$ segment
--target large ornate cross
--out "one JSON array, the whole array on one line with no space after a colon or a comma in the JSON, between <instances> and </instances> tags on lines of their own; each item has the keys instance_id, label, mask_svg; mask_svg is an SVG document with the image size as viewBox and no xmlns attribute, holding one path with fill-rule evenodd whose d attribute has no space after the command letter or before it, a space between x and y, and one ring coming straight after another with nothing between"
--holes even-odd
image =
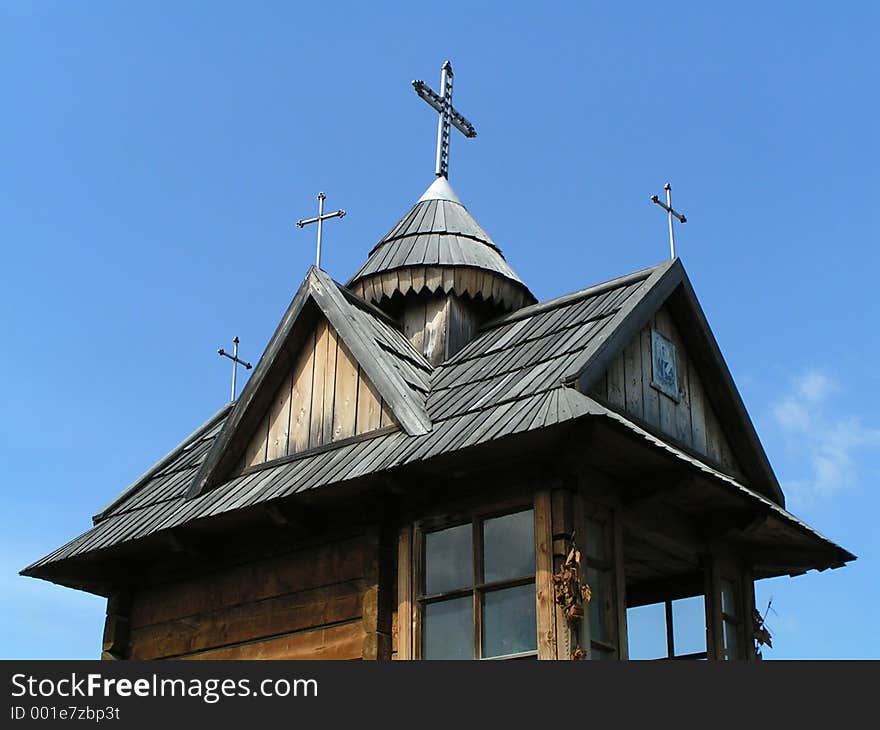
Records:
<instances>
[{"instance_id":1,"label":"large ornate cross","mask_svg":"<svg viewBox=\"0 0 880 730\"><path fill-rule=\"evenodd\" d=\"M435 174L438 177L448 178L450 127L453 126L468 138L473 138L478 135L472 124L452 106L453 73L451 64L447 59L441 67L441 86L439 95L435 92L422 80L415 80L411 83L417 94L427 103L439 113Z\"/></svg>"}]
</instances>

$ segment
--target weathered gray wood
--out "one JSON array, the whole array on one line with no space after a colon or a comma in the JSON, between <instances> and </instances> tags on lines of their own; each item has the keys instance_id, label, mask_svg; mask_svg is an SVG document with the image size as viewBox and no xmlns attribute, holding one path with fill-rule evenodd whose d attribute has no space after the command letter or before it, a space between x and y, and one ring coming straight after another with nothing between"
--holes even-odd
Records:
<instances>
[{"instance_id":1,"label":"weathered gray wood","mask_svg":"<svg viewBox=\"0 0 880 730\"><path fill-rule=\"evenodd\" d=\"M424 332L423 352L428 361L435 365L439 364L446 359L446 351L448 316L448 296L436 296L429 298L426 302L426 318Z\"/></svg>"},{"instance_id":2,"label":"weathered gray wood","mask_svg":"<svg viewBox=\"0 0 880 730\"><path fill-rule=\"evenodd\" d=\"M641 418L645 417L642 403L643 393L642 359L641 348L641 335L634 338L624 350L623 355L623 369L625 385L625 406L627 411Z\"/></svg>"},{"instance_id":3,"label":"weathered gray wood","mask_svg":"<svg viewBox=\"0 0 880 730\"><path fill-rule=\"evenodd\" d=\"M359 370L358 365L342 341L338 342L332 440L335 441L353 436L356 432Z\"/></svg>"},{"instance_id":4,"label":"weathered gray wood","mask_svg":"<svg viewBox=\"0 0 880 730\"><path fill-rule=\"evenodd\" d=\"M641 374L643 399L642 404L642 414L645 421L659 426L660 418L659 392L651 386L653 368L652 359L651 329L654 324L652 317L640 333L641 346L642 368Z\"/></svg>"},{"instance_id":5,"label":"weathered gray wood","mask_svg":"<svg viewBox=\"0 0 880 730\"><path fill-rule=\"evenodd\" d=\"M292 372L284 379L276 392L269 414L267 460L278 458L287 455L288 449L292 386Z\"/></svg>"},{"instance_id":6,"label":"weathered gray wood","mask_svg":"<svg viewBox=\"0 0 880 730\"><path fill-rule=\"evenodd\" d=\"M289 444L289 453L295 453L303 451L309 447L314 369L314 362L316 343L316 333L313 334L307 339L292 376L291 420Z\"/></svg>"}]
</instances>

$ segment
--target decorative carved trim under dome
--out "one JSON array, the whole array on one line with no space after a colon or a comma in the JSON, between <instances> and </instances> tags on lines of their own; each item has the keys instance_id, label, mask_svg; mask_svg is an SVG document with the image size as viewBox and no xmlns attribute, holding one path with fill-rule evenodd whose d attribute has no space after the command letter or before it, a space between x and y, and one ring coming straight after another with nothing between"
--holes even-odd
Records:
<instances>
[{"instance_id":1,"label":"decorative carved trim under dome","mask_svg":"<svg viewBox=\"0 0 880 730\"><path fill-rule=\"evenodd\" d=\"M443 293L469 297L475 300L480 298L506 312L516 310L534 302L528 291L520 284L507 280L492 273L478 268L464 267L418 266L385 271L361 279L348 287L354 294L377 305L392 298L397 294L405 296L411 293L418 294L425 292L432 294Z\"/></svg>"}]
</instances>

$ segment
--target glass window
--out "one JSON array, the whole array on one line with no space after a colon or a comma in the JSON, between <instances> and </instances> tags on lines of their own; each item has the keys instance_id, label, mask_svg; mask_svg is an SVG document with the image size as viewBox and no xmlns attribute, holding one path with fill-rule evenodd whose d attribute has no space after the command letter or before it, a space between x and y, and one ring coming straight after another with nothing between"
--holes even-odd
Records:
<instances>
[{"instance_id":1,"label":"glass window","mask_svg":"<svg viewBox=\"0 0 880 730\"><path fill-rule=\"evenodd\" d=\"M448 592L453 590L471 586L473 582L473 565L472 530L469 524L425 534L425 593L429 595Z\"/></svg>"},{"instance_id":2,"label":"glass window","mask_svg":"<svg viewBox=\"0 0 880 730\"><path fill-rule=\"evenodd\" d=\"M727 660L740 658L738 637L741 622L738 595L738 583L727 579L721 579L720 601L721 599L722 624L723 658Z\"/></svg>"},{"instance_id":3,"label":"glass window","mask_svg":"<svg viewBox=\"0 0 880 730\"><path fill-rule=\"evenodd\" d=\"M627 609L627 625L629 649L629 658L634 659L707 659L705 608L704 595L685 598L665 601Z\"/></svg>"},{"instance_id":4,"label":"glass window","mask_svg":"<svg viewBox=\"0 0 880 730\"><path fill-rule=\"evenodd\" d=\"M672 601L672 618L674 649L674 656L705 654L707 649L706 638L705 603L703 596L695 596Z\"/></svg>"},{"instance_id":5,"label":"glass window","mask_svg":"<svg viewBox=\"0 0 880 730\"><path fill-rule=\"evenodd\" d=\"M484 563L484 581L488 583L531 575L535 574L535 548L534 519L532 511L525 511L483 521Z\"/></svg>"},{"instance_id":6,"label":"glass window","mask_svg":"<svg viewBox=\"0 0 880 730\"><path fill-rule=\"evenodd\" d=\"M667 657L666 619L664 602L628 608L627 615L628 651L630 660L646 660Z\"/></svg>"},{"instance_id":7,"label":"glass window","mask_svg":"<svg viewBox=\"0 0 880 730\"><path fill-rule=\"evenodd\" d=\"M424 626L424 659L472 659L473 649L472 629L473 625L473 603L470 596L466 597L426 604Z\"/></svg>"},{"instance_id":8,"label":"glass window","mask_svg":"<svg viewBox=\"0 0 880 730\"><path fill-rule=\"evenodd\" d=\"M486 592L483 599L483 624L482 637L483 645L482 656L488 658L537 651L536 614L536 603L534 583L524 585Z\"/></svg>"},{"instance_id":9,"label":"glass window","mask_svg":"<svg viewBox=\"0 0 880 730\"><path fill-rule=\"evenodd\" d=\"M422 560L424 568L419 598L422 621L422 657L426 659L521 658L537 654L537 632L535 582L535 540L533 511L529 509L509 514L475 519L468 523L424 533Z\"/></svg>"},{"instance_id":10,"label":"glass window","mask_svg":"<svg viewBox=\"0 0 880 730\"><path fill-rule=\"evenodd\" d=\"M610 521L610 514L599 509L592 517L587 517L584 521L585 536L584 541L584 551L585 577L592 595L591 601L585 608L589 614L590 658L595 659L617 659L618 653L615 578L613 558L613 537Z\"/></svg>"}]
</instances>

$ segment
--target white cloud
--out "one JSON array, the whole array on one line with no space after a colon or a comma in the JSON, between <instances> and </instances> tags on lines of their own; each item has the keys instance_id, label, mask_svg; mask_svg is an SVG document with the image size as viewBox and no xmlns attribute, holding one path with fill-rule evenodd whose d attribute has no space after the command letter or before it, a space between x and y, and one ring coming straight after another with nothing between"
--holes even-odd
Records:
<instances>
[{"instance_id":1,"label":"white cloud","mask_svg":"<svg viewBox=\"0 0 880 730\"><path fill-rule=\"evenodd\" d=\"M856 485L859 479L857 455L861 449L880 447L880 430L865 424L860 417L835 413L835 403L831 396L839 392L840 388L836 381L820 371L811 370L795 378L785 394L771 405L771 415L784 434L789 450L801 466L799 478L785 482L784 487L798 501L806 501L815 497L826 497L840 490Z\"/></svg>"}]
</instances>

